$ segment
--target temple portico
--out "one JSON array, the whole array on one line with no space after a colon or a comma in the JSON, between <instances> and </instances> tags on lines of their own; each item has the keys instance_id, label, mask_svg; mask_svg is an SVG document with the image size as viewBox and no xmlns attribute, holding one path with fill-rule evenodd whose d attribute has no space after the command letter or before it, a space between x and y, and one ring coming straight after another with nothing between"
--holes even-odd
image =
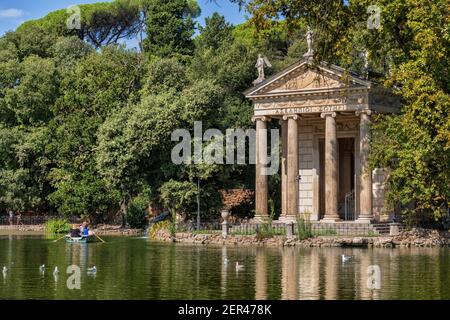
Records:
<instances>
[{"instance_id":1,"label":"temple portico","mask_svg":"<svg viewBox=\"0 0 450 320\"><path fill-rule=\"evenodd\" d=\"M377 113L389 113L398 111L398 101L383 88L355 74L350 73L336 66L323 63L316 65L307 57L265 80L245 92L246 97L254 102L254 119L257 131L256 198L256 219L263 220L268 217L268 178L264 171L267 154L267 142L266 131L269 121L277 121L281 131L281 157L280 161L281 191L281 221L295 220L299 214L309 213L311 221L335 222L340 221L354 221L365 223L382 219L383 211L382 191L374 193L375 182L379 191L380 178L373 181L374 172L370 172L368 163L371 117Z\"/></svg>"}]
</instances>

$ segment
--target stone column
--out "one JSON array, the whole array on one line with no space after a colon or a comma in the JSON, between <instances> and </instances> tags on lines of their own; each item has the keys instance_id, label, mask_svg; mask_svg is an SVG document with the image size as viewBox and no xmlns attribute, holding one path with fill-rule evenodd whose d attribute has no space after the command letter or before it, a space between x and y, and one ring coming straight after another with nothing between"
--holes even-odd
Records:
<instances>
[{"instance_id":1,"label":"stone column","mask_svg":"<svg viewBox=\"0 0 450 320\"><path fill-rule=\"evenodd\" d=\"M339 168L338 163L338 144L336 128L336 112L327 112L321 114L321 118L325 118L326 125L325 128L325 214L322 221L327 222L334 222L339 220L338 209L338 172Z\"/></svg>"},{"instance_id":2,"label":"stone column","mask_svg":"<svg viewBox=\"0 0 450 320\"><path fill-rule=\"evenodd\" d=\"M372 172L369 167L368 163L370 132L370 120L371 110L364 110L362 111L357 111L355 115L360 116L360 131L359 135L360 141L359 155L360 165L360 191L359 189L360 197L360 204L358 222L369 223L373 220L372 193Z\"/></svg>"},{"instance_id":3,"label":"stone column","mask_svg":"<svg viewBox=\"0 0 450 320\"><path fill-rule=\"evenodd\" d=\"M255 221L264 221L268 219L268 176L266 175L267 155L267 125L268 117L262 116L260 117L253 117L252 121L256 121L256 167L255 190Z\"/></svg>"},{"instance_id":4,"label":"stone column","mask_svg":"<svg viewBox=\"0 0 450 320\"><path fill-rule=\"evenodd\" d=\"M298 144L299 146L298 137L298 123L299 115L285 115L282 120L287 120L288 124L287 143L287 205L286 220L296 220L296 215L297 217L299 207L298 206L299 191L298 184L298 169L299 165L298 161L299 153Z\"/></svg>"},{"instance_id":5,"label":"stone column","mask_svg":"<svg viewBox=\"0 0 450 320\"><path fill-rule=\"evenodd\" d=\"M280 120L281 132L281 140L282 144L281 149L282 150L281 155L281 217L286 219L287 211L287 153L288 147L287 149L288 137L288 122L284 120Z\"/></svg>"}]
</instances>

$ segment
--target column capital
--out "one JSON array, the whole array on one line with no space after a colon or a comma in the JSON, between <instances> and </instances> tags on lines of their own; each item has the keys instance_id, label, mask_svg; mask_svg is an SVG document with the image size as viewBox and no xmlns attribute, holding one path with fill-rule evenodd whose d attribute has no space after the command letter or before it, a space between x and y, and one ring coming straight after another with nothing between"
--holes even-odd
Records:
<instances>
[{"instance_id":1,"label":"column capital","mask_svg":"<svg viewBox=\"0 0 450 320\"><path fill-rule=\"evenodd\" d=\"M265 122L270 120L270 117L266 116L253 116L251 119L252 122L261 121Z\"/></svg>"},{"instance_id":2,"label":"column capital","mask_svg":"<svg viewBox=\"0 0 450 320\"><path fill-rule=\"evenodd\" d=\"M360 114L365 114L369 116L372 114L372 110L366 109L368 110L359 110L355 111L355 115L358 116L362 115Z\"/></svg>"},{"instance_id":3,"label":"column capital","mask_svg":"<svg viewBox=\"0 0 450 320\"><path fill-rule=\"evenodd\" d=\"M287 125L287 120L281 119L279 119L278 122L280 125Z\"/></svg>"},{"instance_id":4,"label":"column capital","mask_svg":"<svg viewBox=\"0 0 450 320\"><path fill-rule=\"evenodd\" d=\"M287 120L291 118L294 120L298 120L300 117L299 115L295 114L291 114L287 115L283 115L282 120Z\"/></svg>"},{"instance_id":5,"label":"column capital","mask_svg":"<svg viewBox=\"0 0 450 320\"><path fill-rule=\"evenodd\" d=\"M324 117L331 116L333 118L335 118L337 114L335 113L337 112L324 112L320 114L321 118L326 118Z\"/></svg>"}]
</instances>

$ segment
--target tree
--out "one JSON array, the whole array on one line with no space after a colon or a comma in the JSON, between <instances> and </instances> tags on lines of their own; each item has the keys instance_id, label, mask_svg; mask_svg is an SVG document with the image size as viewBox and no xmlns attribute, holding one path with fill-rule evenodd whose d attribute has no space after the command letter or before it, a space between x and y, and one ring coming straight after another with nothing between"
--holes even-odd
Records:
<instances>
[{"instance_id":1,"label":"tree","mask_svg":"<svg viewBox=\"0 0 450 320\"><path fill-rule=\"evenodd\" d=\"M176 214L188 214L190 209L196 200L197 192L197 188L195 184L191 182L187 181L180 181L170 180L162 185L160 189L161 199L165 207L169 209L169 210L174 218Z\"/></svg>"},{"instance_id":2,"label":"tree","mask_svg":"<svg viewBox=\"0 0 450 320\"><path fill-rule=\"evenodd\" d=\"M2 93L3 97L0 103L1 113L5 114L14 124L31 125L36 125L47 122L51 116L50 108L54 103L57 93L57 76L54 62L50 59L45 59L35 56L26 57L20 64L15 64L16 78L11 77L12 83L8 84Z\"/></svg>"},{"instance_id":3,"label":"tree","mask_svg":"<svg viewBox=\"0 0 450 320\"><path fill-rule=\"evenodd\" d=\"M53 59L57 67L64 69L61 73L66 73L69 69L73 68L80 59L84 58L90 54L95 50L88 44L79 38L74 36L68 37L60 37L54 45L53 48Z\"/></svg>"},{"instance_id":4,"label":"tree","mask_svg":"<svg viewBox=\"0 0 450 320\"><path fill-rule=\"evenodd\" d=\"M50 202L57 207L59 211L68 214L102 215L116 208L120 198L116 189L110 189L104 177L97 171L96 166L97 131L106 119L117 110L123 108L133 101L136 91L140 88L141 64L139 54L128 51L121 47L106 47L100 53L93 52L80 61L65 74L61 82L60 94L53 110L55 117L50 124L54 136L48 147L53 159L53 167L49 177L55 190L49 197Z\"/></svg>"},{"instance_id":5,"label":"tree","mask_svg":"<svg viewBox=\"0 0 450 320\"><path fill-rule=\"evenodd\" d=\"M47 128L43 127L23 128L25 127L6 127L0 123L0 146L2 151L0 154L0 207L23 211L28 210L41 211L49 208L46 204L46 196L48 195L50 186L47 177L49 160L45 150L45 145L48 143L49 135Z\"/></svg>"},{"instance_id":6,"label":"tree","mask_svg":"<svg viewBox=\"0 0 450 320\"><path fill-rule=\"evenodd\" d=\"M194 48L192 38L194 34L195 24L193 19L199 15L200 11L196 2L184 0L166 0L162 1L154 0L145 0L143 5L146 18L146 32L147 36L143 42L143 48L148 54L160 57L187 56L191 54Z\"/></svg>"},{"instance_id":7,"label":"tree","mask_svg":"<svg viewBox=\"0 0 450 320\"><path fill-rule=\"evenodd\" d=\"M142 14L141 9L141 1L123 0L117 0L110 2L105 2L90 4L78 5L79 11L79 24L69 28L67 24L71 22L71 16L75 13L65 9L55 11L40 19L28 21L20 26L17 31L23 38L20 42L30 42L38 44L38 48L46 48L41 45L46 38L42 40L36 33L48 35L53 39L63 36L76 36L97 48L111 44L114 44L123 39L130 39L136 37L143 28ZM46 47L50 48L52 45L48 43Z\"/></svg>"},{"instance_id":8,"label":"tree","mask_svg":"<svg viewBox=\"0 0 450 320\"><path fill-rule=\"evenodd\" d=\"M200 26L199 30L201 34L196 40L199 46L213 49L213 50L217 49L221 46L226 43L231 43L233 39L233 27L230 23L226 22L225 17L216 12L214 12L212 16L205 18L205 27Z\"/></svg>"},{"instance_id":9,"label":"tree","mask_svg":"<svg viewBox=\"0 0 450 320\"><path fill-rule=\"evenodd\" d=\"M173 90L179 92L186 88L189 84L189 81L187 73L187 68L177 60L173 58L156 58L146 65L146 71L142 81L143 83L142 96L160 93Z\"/></svg>"},{"instance_id":10,"label":"tree","mask_svg":"<svg viewBox=\"0 0 450 320\"><path fill-rule=\"evenodd\" d=\"M126 217L129 200L140 193L147 183L151 186L159 182L158 176L162 174L151 175L153 173L161 170L161 156L167 161L165 155L170 154L166 148L172 131L177 127L177 116L179 109L175 94L169 92L164 94L149 96L139 104L129 106L119 111L107 120L99 130L99 142L96 159L98 170L105 178L110 188L119 192L121 200L122 217ZM125 218L122 223L125 224Z\"/></svg>"}]
</instances>

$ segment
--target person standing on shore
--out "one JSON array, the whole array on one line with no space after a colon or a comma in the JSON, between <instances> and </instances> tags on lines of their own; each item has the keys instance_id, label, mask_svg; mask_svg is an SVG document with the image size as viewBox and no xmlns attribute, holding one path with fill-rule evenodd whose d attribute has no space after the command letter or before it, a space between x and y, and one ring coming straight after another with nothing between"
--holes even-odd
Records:
<instances>
[{"instance_id":1,"label":"person standing on shore","mask_svg":"<svg viewBox=\"0 0 450 320\"><path fill-rule=\"evenodd\" d=\"M12 210L10 208L9 213L9 221L10 225L13 225L14 214Z\"/></svg>"},{"instance_id":2,"label":"person standing on shore","mask_svg":"<svg viewBox=\"0 0 450 320\"><path fill-rule=\"evenodd\" d=\"M19 211L17 214L17 219L16 223L17 225L21 224L21 214Z\"/></svg>"}]
</instances>

